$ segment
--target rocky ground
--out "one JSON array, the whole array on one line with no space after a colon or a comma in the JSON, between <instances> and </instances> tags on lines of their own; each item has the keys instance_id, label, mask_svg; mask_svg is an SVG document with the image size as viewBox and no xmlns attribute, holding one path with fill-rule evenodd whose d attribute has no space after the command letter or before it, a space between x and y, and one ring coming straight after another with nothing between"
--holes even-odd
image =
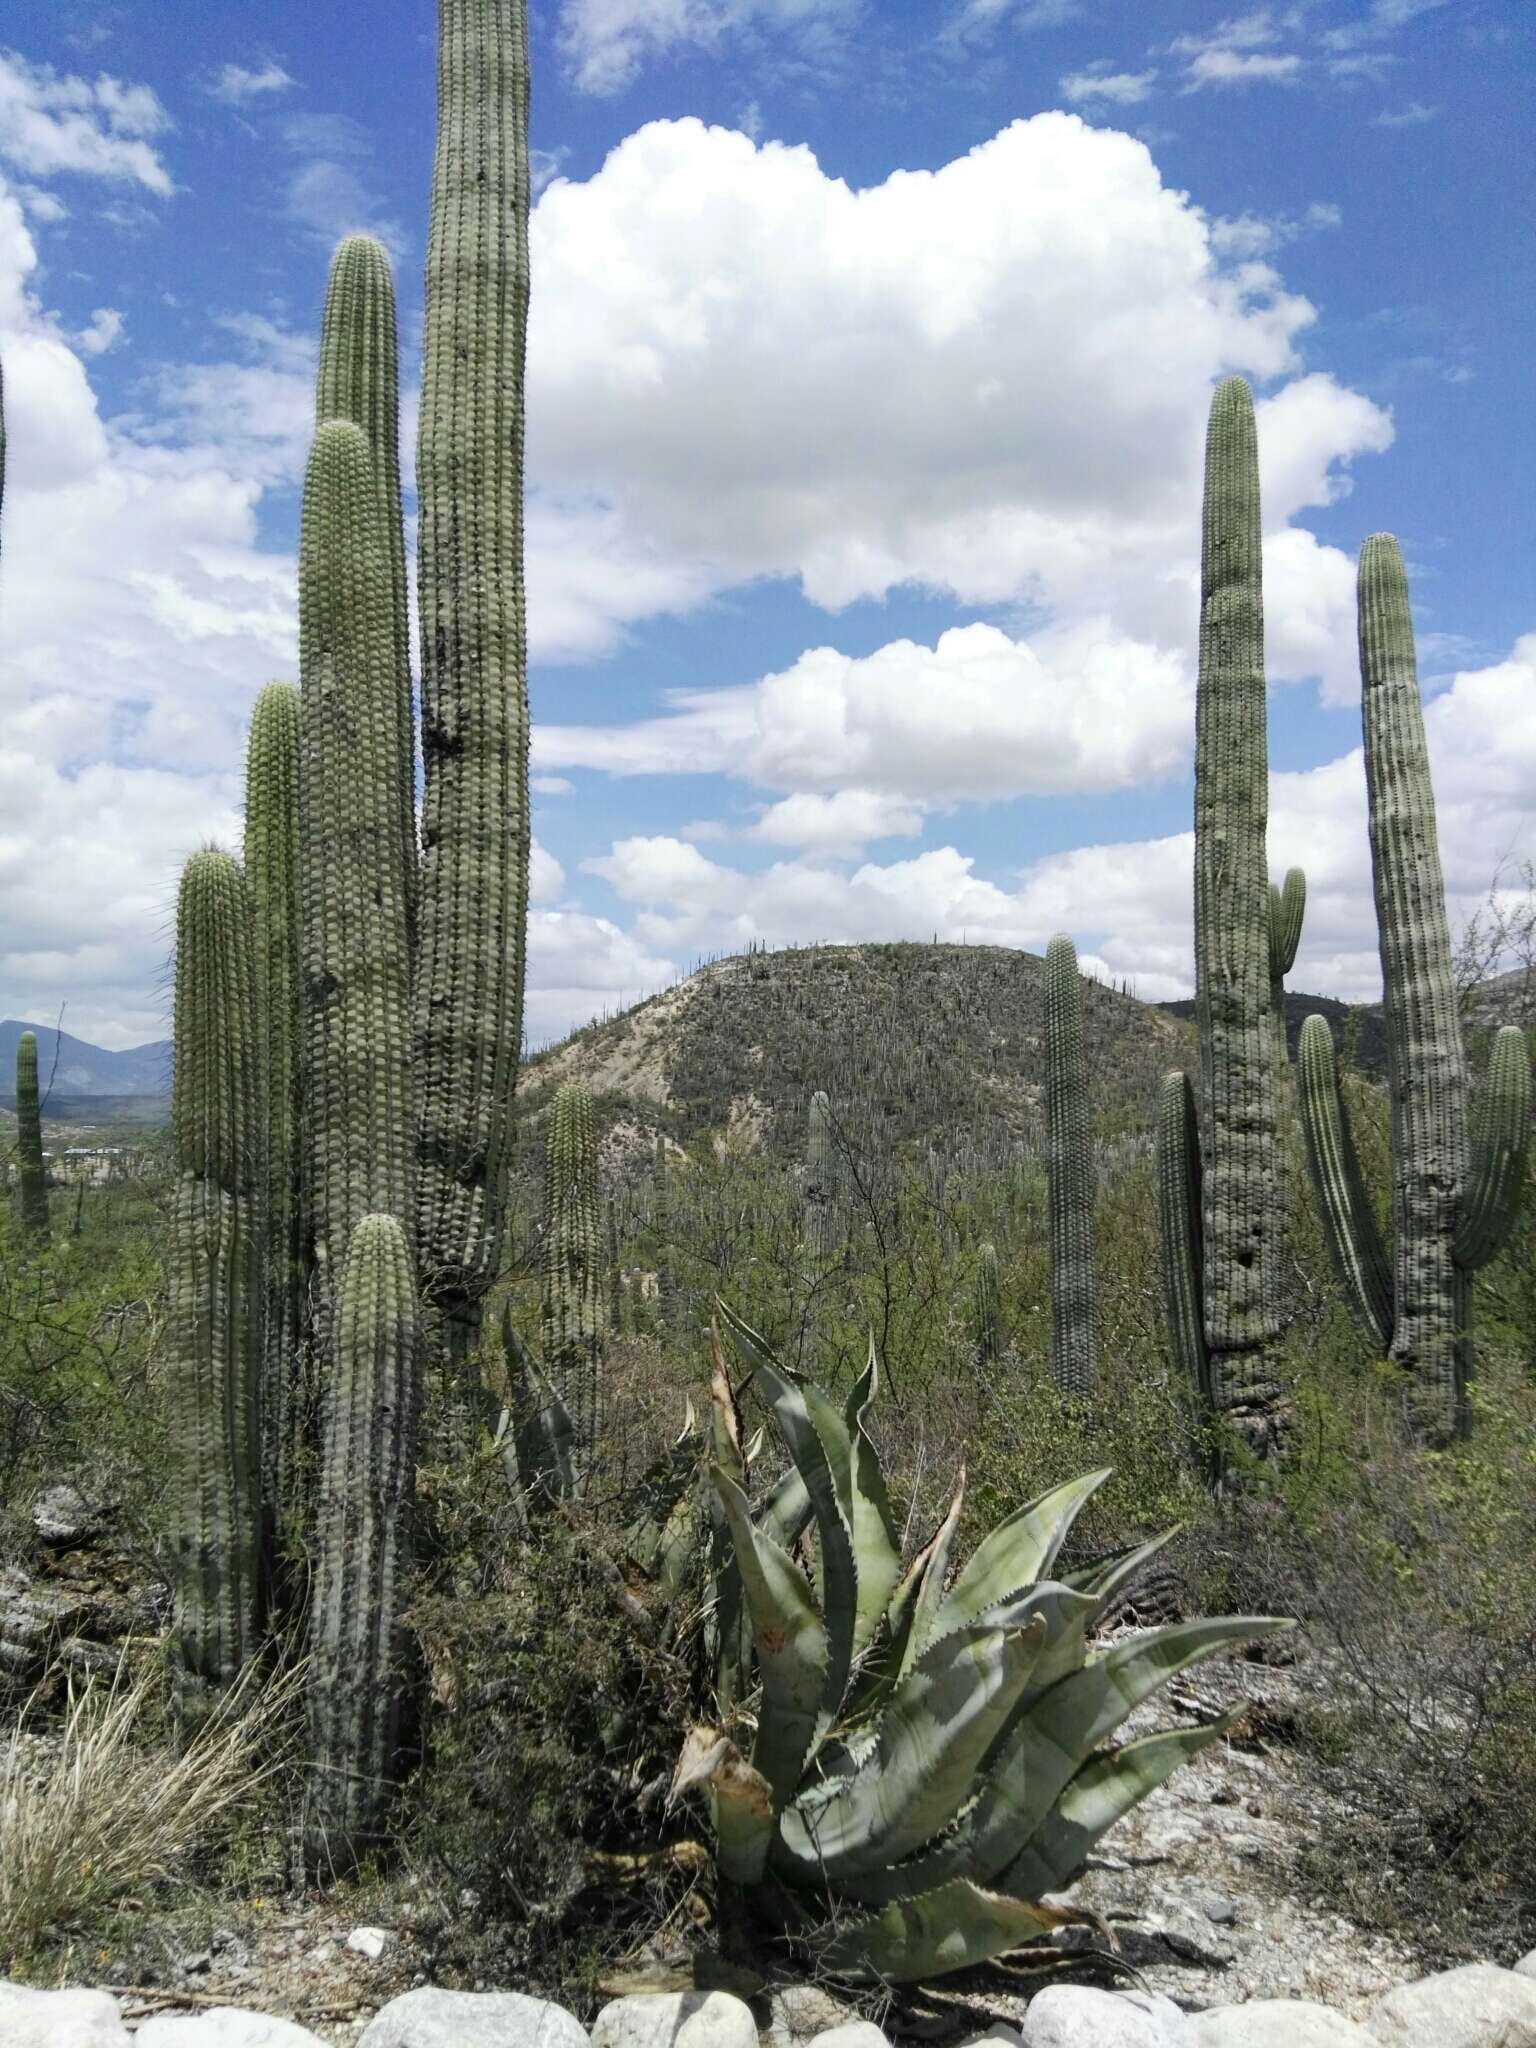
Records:
<instances>
[{"instance_id":1,"label":"rocky ground","mask_svg":"<svg viewBox=\"0 0 1536 2048\"><path fill-rule=\"evenodd\" d=\"M1279 1738L1327 1676L1304 1643L1282 1664L1239 1658L1201 1668L1132 1719L1130 1733L1172 1718L1208 1720L1238 1704L1248 1709L1230 1739L1206 1751L1104 1838L1099 1855L1068 1897L1102 1923L1064 1935L1050 1973L962 1986L944 1979L929 1997L856 2007L810 1985L763 1986L724 1974L732 1990L754 1995L750 2023L783 2048L864 2017L884 2030L822 2043L822 2048L880 2048L884 2039L966 2039L1000 2026L1032 2048L1332 2048L1399 2041L1407 2048L1536 2048L1536 1960L1462 1981L1450 1997L1459 2032L1442 2017L1393 2030L1390 1995L1422 1974L1411 1949L1359 1927L1296 1885L1297 1854L1312 1831L1349 1825ZM23 1992L0 1990L0 2043L9 2048L118 2048L136 2033L144 2048L425 2048L558 2048L549 2006L530 2034L527 2011L459 2006L435 2033L389 2019L391 2003L410 1993L419 2018L432 1976L425 1906L407 1879L375 1892L238 1898L158 1918L150 1899L121 1954L100 1946L66 1953L59 1975L109 1995L77 2024L62 2005L26 2009ZM120 1636L164 1625L153 1597L136 1584L132 1563L87 1528L69 1499L45 1496L37 1508L38 1564L0 1579L0 1678L17 1688L37 1672L50 1645L81 1670L109 1660ZM650 1995L645 2007L596 2027L596 2048L661 2048L662 1998L710 1981L708 1960L661 1943L616 1971L604 1988ZM689 2018L683 2048L746 2048L732 2038L747 2022L714 2006ZM1216 2029L1218 2012L1244 2007L1236 2032ZM689 2016L673 2003L669 2030ZM480 1997L512 1988L481 1984Z\"/></svg>"}]
</instances>

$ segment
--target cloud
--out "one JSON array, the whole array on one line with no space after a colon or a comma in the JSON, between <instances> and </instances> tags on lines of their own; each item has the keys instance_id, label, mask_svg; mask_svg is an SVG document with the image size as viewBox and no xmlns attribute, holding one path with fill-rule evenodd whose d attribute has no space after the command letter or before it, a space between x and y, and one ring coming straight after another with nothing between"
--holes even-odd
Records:
<instances>
[{"instance_id":1,"label":"cloud","mask_svg":"<svg viewBox=\"0 0 1536 2048\"><path fill-rule=\"evenodd\" d=\"M984 38L1005 20L1018 30L1041 30L1062 26L1080 17L1083 11L1082 0L966 0L943 31L945 41L957 44Z\"/></svg>"},{"instance_id":2,"label":"cloud","mask_svg":"<svg viewBox=\"0 0 1536 2048\"><path fill-rule=\"evenodd\" d=\"M873 791L845 788L828 795L792 794L764 810L749 836L769 844L804 847L832 853L851 853L871 842L891 837L916 835L921 829L922 811L918 804Z\"/></svg>"},{"instance_id":3,"label":"cloud","mask_svg":"<svg viewBox=\"0 0 1536 2048\"><path fill-rule=\"evenodd\" d=\"M73 74L60 74L47 65L33 65L14 53L0 52L0 158L28 176L45 178L70 173L137 184L161 197L170 197L174 182L151 141L169 127L169 118L154 92L148 86L128 85L104 73L92 81Z\"/></svg>"},{"instance_id":4,"label":"cloud","mask_svg":"<svg viewBox=\"0 0 1536 2048\"><path fill-rule=\"evenodd\" d=\"M1212 247L1222 255L1234 259L1246 259L1271 253L1308 233L1333 230L1342 226L1342 209L1334 202L1312 202L1303 214L1262 216L1247 212L1235 217L1216 218L1210 228Z\"/></svg>"},{"instance_id":5,"label":"cloud","mask_svg":"<svg viewBox=\"0 0 1536 2048\"><path fill-rule=\"evenodd\" d=\"M1207 86L1228 87L1258 83L1289 84L1298 80L1303 60L1296 54L1275 55L1239 52L1229 49L1207 49L1193 58L1186 73L1186 91L1195 91Z\"/></svg>"},{"instance_id":6,"label":"cloud","mask_svg":"<svg viewBox=\"0 0 1536 2048\"><path fill-rule=\"evenodd\" d=\"M809 600L831 611L909 584L970 604L1032 603L1075 618L1108 614L1118 630L1162 645L1188 616L1187 575L1197 526L1201 432L1213 379L1235 369L1266 385L1292 374L1313 309L1261 261L1225 261L1199 208L1163 184L1144 144L1066 113L1017 122L955 161L858 190L824 173L811 152L687 120L649 123L625 140L588 181L555 180L534 209L533 258L540 281L530 329L529 528L535 627L545 648L611 649L629 619L684 609L757 577L797 578Z\"/></svg>"},{"instance_id":7,"label":"cloud","mask_svg":"<svg viewBox=\"0 0 1536 2048\"><path fill-rule=\"evenodd\" d=\"M97 356L109 352L121 337L125 325L124 316L117 308L103 307L95 310L87 327L76 336L77 344L86 355Z\"/></svg>"},{"instance_id":8,"label":"cloud","mask_svg":"<svg viewBox=\"0 0 1536 2048\"><path fill-rule=\"evenodd\" d=\"M730 36L766 29L788 34L803 54L824 60L840 51L842 37L861 11L861 0L563 0L559 26L559 49L580 90L602 95L617 93L632 82L645 60L664 57L684 48L713 49Z\"/></svg>"},{"instance_id":9,"label":"cloud","mask_svg":"<svg viewBox=\"0 0 1536 2048\"><path fill-rule=\"evenodd\" d=\"M1078 72L1066 74L1060 81L1060 90L1068 101L1078 104L1097 99L1119 105L1139 104L1148 98L1157 76L1155 68L1135 73L1113 70L1108 59Z\"/></svg>"},{"instance_id":10,"label":"cloud","mask_svg":"<svg viewBox=\"0 0 1536 2048\"><path fill-rule=\"evenodd\" d=\"M226 63L205 88L211 97L231 106L244 106L255 100L284 92L293 88L296 82L277 62L268 62L259 69L249 69L234 63Z\"/></svg>"},{"instance_id":11,"label":"cloud","mask_svg":"<svg viewBox=\"0 0 1536 2048\"><path fill-rule=\"evenodd\" d=\"M1374 125L1391 128L1419 125L1437 118L1440 111L1439 107L1414 100L1404 108L1384 110L1375 116Z\"/></svg>"},{"instance_id":12,"label":"cloud","mask_svg":"<svg viewBox=\"0 0 1536 2048\"><path fill-rule=\"evenodd\" d=\"M1451 0L1372 0L1355 22L1324 32L1322 40L1325 47L1336 50L1350 49L1362 42L1388 37L1402 30L1421 17L1449 4Z\"/></svg>"},{"instance_id":13,"label":"cloud","mask_svg":"<svg viewBox=\"0 0 1536 2048\"><path fill-rule=\"evenodd\" d=\"M362 174L375 153L369 132L347 115L319 113L290 114L280 125L280 140L299 161L284 183L284 208L290 220L329 248L350 232L366 231L381 239L397 259L409 242L402 226L381 216Z\"/></svg>"}]
</instances>

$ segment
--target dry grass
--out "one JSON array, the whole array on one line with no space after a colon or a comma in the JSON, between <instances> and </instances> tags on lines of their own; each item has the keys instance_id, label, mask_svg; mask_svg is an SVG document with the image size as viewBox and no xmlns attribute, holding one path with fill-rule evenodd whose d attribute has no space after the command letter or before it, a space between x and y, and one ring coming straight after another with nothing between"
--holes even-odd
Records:
<instances>
[{"instance_id":1,"label":"dry grass","mask_svg":"<svg viewBox=\"0 0 1536 2048\"><path fill-rule=\"evenodd\" d=\"M56 1687L40 1686L0 1747L0 1957L24 1953L39 1940L128 1894L183 1874L192 1854L250 1803L257 1788L287 1763L288 1731L301 1674L294 1669L267 1683L253 1666L175 1750L165 1737L165 1676L154 1666L132 1671L123 1658L111 1677L70 1684L62 1720L45 1726L40 1702Z\"/></svg>"}]
</instances>

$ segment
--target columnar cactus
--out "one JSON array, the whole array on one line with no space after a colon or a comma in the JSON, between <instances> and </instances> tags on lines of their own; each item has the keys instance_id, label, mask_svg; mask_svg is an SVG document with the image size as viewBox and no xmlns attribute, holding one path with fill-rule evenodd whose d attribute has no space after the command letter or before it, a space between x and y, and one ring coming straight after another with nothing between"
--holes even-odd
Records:
<instances>
[{"instance_id":1,"label":"columnar cactus","mask_svg":"<svg viewBox=\"0 0 1536 2048\"><path fill-rule=\"evenodd\" d=\"M305 1270L301 1217L300 988L301 929L298 824L300 696L291 684L271 683L260 693L254 708L246 758L244 869L251 901L262 1175L263 1311L262 1355L263 1493L271 1527L294 1502L294 1470L301 1428L299 1367Z\"/></svg>"},{"instance_id":2,"label":"columnar cactus","mask_svg":"<svg viewBox=\"0 0 1536 2048\"><path fill-rule=\"evenodd\" d=\"M48 1200L39 1095L37 1039L32 1032L23 1032L18 1040L16 1063L16 1097L18 1128L18 1212L23 1236L35 1242L47 1243L49 1232Z\"/></svg>"},{"instance_id":3,"label":"columnar cactus","mask_svg":"<svg viewBox=\"0 0 1536 2048\"><path fill-rule=\"evenodd\" d=\"M819 1266L829 1257L833 1238L836 1165L829 1100L824 1090L817 1090L811 1095L808 1113L808 1146L805 1191L805 1239L812 1261Z\"/></svg>"},{"instance_id":4,"label":"columnar cactus","mask_svg":"<svg viewBox=\"0 0 1536 2048\"><path fill-rule=\"evenodd\" d=\"M590 1100L580 1087L565 1084L555 1094L546 1146L542 1274L543 1367L572 1421L578 1464L589 1468L596 1447L601 1418L603 1260L600 1240L596 1150Z\"/></svg>"},{"instance_id":5,"label":"columnar cactus","mask_svg":"<svg viewBox=\"0 0 1536 2048\"><path fill-rule=\"evenodd\" d=\"M421 1332L412 1262L403 1226L394 1215L368 1215L356 1221L336 1297L317 1530L317 1562L313 1598L312 1675L308 1693L311 1781L307 1832L311 1862L343 1870L382 1840L391 1794L398 1779L406 1723L408 1638L401 1619L411 1563Z\"/></svg>"},{"instance_id":6,"label":"columnar cactus","mask_svg":"<svg viewBox=\"0 0 1536 2048\"><path fill-rule=\"evenodd\" d=\"M1000 1299L995 1246L990 1242L984 1242L979 1249L975 1280L974 1321L978 1362L985 1368L994 1368L1000 1360L1002 1349Z\"/></svg>"},{"instance_id":7,"label":"columnar cactus","mask_svg":"<svg viewBox=\"0 0 1536 2048\"><path fill-rule=\"evenodd\" d=\"M1442 1441L1465 1427L1471 1273L1499 1249L1514 1222L1527 1140L1529 1059L1522 1032L1509 1026L1497 1034L1475 1149L1468 1141L1465 1074L1406 575L1398 544L1387 534L1366 541L1359 568L1359 633L1370 838L1383 979L1392 1128L1392 1253L1390 1273L1359 1173L1334 1069L1331 1033L1321 1018L1309 1018L1303 1034L1302 1104L1311 1162L1333 1254L1372 1340L1408 1373L1416 1424L1427 1437Z\"/></svg>"},{"instance_id":8,"label":"columnar cactus","mask_svg":"<svg viewBox=\"0 0 1536 2048\"><path fill-rule=\"evenodd\" d=\"M1270 1011L1275 1050L1277 1087L1288 1070L1289 1059L1284 1002L1284 979L1295 962L1305 914L1306 882L1304 870L1294 867L1287 871L1283 885L1269 884L1269 951Z\"/></svg>"},{"instance_id":9,"label":"columnar cactus","mask_svg":"<svg viewBox=\"0 0 1536 2048\"><path fill-rule=\"evenodd\" d=\"M172 1411L178 1418L171 1475L171 1563L181 1655L188 1672L216 1687L230 1684L255 1648L261 1557L258 1409L260 1323L257 1266L261 1167L257 1135L258 1076L250 899L242 871L229 855L211 847L191 857L183 873L177 911L172 1129L178 1175L172 1215L167 1322L167 1382Z\"/></svg>"},{"instance_id":10,"label":"columnar cactus","mask_svg":"<svg viewBox=\"0 0 1536 2048\"><path fill-rule=\"evenodd\" d=\"M1205 1138L1200 1177L1201 1230L1164 1247L1169 1267L1198 1254L1198 1265L1180 1277L1201 1299L1201 1348L1211 1404L1256 1435L1278 1391L1272 1353L1278 1334L1275 1126L1270 1034L1270 900L1265 855L1267 756L1257 447L1251 394L1244 380L1231 377L1218 388L1211 410L1206 452L1196 756L1195 837L1196 980ZM1187 1171L1194 1168L1193 1131L1181 1149ZM1183 1213L1184 1203L1165 1204L1165 1215Z\"/></svg>"},{"instance_id":11,"label":"columnar cactus","mask_svg":"<svg viewBox=\"0 0 1536 2048\"><path fill-rule=\"evenodd\" d=\"M419 1254L426 1290L441 1320L445 1347L461 1355L471 1346L499 1254L513 1097L520 1052L530 838L522 492L529 210L527 21L524 0L439 0L438 131L427 264L425 356L418 463L425 835L415 1032L421 1088Z\"/></svg>"},{"instance_id":12,"label":"columnar cactus","mask_svg":"<svg viewBox=\"0 0 1536 2048\"><path fill-rule=\"evenodd\" d=\"M402 755L387 568L373 463L365 436L355 423L331 420L317 429L306 477L300 557L302 765L300 815L306 1038L306 1117L311 1139L311 1234L317 1261L335 1279L345 1261L349 1232L366 1213L413 1216L416 1092L410 1041L410 959L406 880L415 846L404 839L397 783Z\"/></svg>"},{"instance_id":13,"label":"columnar cactus","mask_svg":"<svg viewBox=\"0 0 1536 2048\"><path fill-rule=\"evenodd\" d=\"M407 918L414 938L418 865L415 856L415 744L402 493L399 454L399 371L395 289L389 257L380 243L366 234L349 234L334 254L324 309L316 398L317 424L332 419L350 420L363 430L372 458L377 489L388 604L394 644L393 676L396 699L389 728L400 753L390 784L403 813L397 829L401 843L413 848L405 873Z\"/></svg>"},{"instance_id":14,"label":"columnar cactus","mask_svg":"<svg viewBox=\"0 0 1536 2048\"><path fill-rule=\"evenodd\" d=\"M1072 1395L1092 1394L1097 1380L1097 1301L1094 1163L1083 1046L1081 991L1076 952L1070 936L1058 934L1049 943L1046 971L1046 1088L1048 1129L1049 1215L1053 1371L1058 1384Z\"/></svg>"}]
</instances>

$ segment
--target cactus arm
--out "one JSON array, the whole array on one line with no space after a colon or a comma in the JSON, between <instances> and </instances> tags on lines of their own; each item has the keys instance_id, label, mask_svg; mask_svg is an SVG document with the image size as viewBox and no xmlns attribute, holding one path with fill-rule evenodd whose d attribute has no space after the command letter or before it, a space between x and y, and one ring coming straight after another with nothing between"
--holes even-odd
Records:
<instances>
[{"instance_id":1,"label":"cactus arm","mask_svg":"<svg viewBox=\"0 0 1536 2048\"><path fill-rule=\"evenodd\" d=\"M229 855L211 847L191 857L182 874L177 911L172 1129L178 1175L171 1226L166 1373L170 1409L177 1418L170 1482L170 1550L180 1654L188 1672L216 1687L231 1683L256 1647L261 1553L257 1379L259 1370L257 1068L250 900L243 873Z\"/></svg>"},{"instance_id":2,"label":"cactus arm","mask_svg":"<svg viewBox=\"0 0 1536 2048\"><path fill-rule=\"evenodd\" d=\"M413 946L417 919L418 864L415 816L415 743L399 437L399 378L396 302L390 259L380 242L363 233L345 236L334 254L325 302L316 393L316 421L348 419L363 429L373 461L379 504L379 534L385 560L385 581L394 652L392 674L395 697L389 729L398 756L390 775L390 790L402 813L395 827L395 841L405 852L403 871L407 924Z\"/></svg>"},{"instance_id":3,"label":"cactus arm","mask_svg":"<svg viewBox=\"0 0 1536 2048\"><path fill-rule=\"evenodd\" d=\"M1460 1424L1466 1350L1455 1243L1468 1172L1464 1069L1429 762L1417 676L1408 585L1400 550L1391 535L1378 534L1365 541L1359 565L1359 635L1364 743L1373 878L1383 976L1392 1121L1395 1320L1391 1356L1413 1377L1418 1424L1432 1436L1449 1436Z\"/></svg>"},{"instance_id":4,"label":"cactus arm","mask_svg":"<svg viewBox=\"0 0 1536 2048\"><path fill-rule=\"evenodd\" d=\"M48 1193L40 1108L37 1040L32 1032L23 1032L18 1039L16 1061L16 1097L18 1132L18 1208L23 1235L34 1243L47 1244L49 1233Z\"/></svg>"},{"instance_id":5,"label":"cactus arm","mask_svg":"<svg viewBox=\"0 0 1536 2048\"><path fill-rule=\"evenodd\" d=\"M527 21L524 0L439 0L439 114L427 267L425 352L418 468L425 820L415 1033L422 1088L419 1223L421 1265L449 1347L462 1352L478 1326L478 1302L494 1278L500 1251L513 1097L521 1046L530 830L527 781L528 728L522 498L529 199Z\"/></svg>"},{"instance_id":6,"label":"cactus arm","mask_svg":"<svg viewBox=\"0 0 1536 2048\"><path fill-rule=\"evenodd\" d=\"M1158 1137L1158 1186L1162 1269L1167 1321L1174 1361L1204 1411L1211 1403L1210 1361L1205 1339L1202 1305L1202 1163L1193 1088L1186 1074L1178 1070L1163 1078Z\"/></svg>"},{"instance_id":7,"label":"cactus arm","mask_svg":"<svg viewBox=\"0 0 1536 2048\"><path fill-rule=\"evenodd\" d=\"M356 1222L337 1292L318 1519L308 1712L312 1779L306 1831L310 1860L321 1867L345 1868L384 1840L386 1815L398 1772L408 1697L408 1646L402 1615L411 1556L417 1426L420 1403L420 1318L405 1231L396 1217L370 1214Z\"/></svg>"},{"instance_id":8,"label":"cactus arm","mask_svg":"<svg viewBox=\"0 0 1536 2048\"><path fill-rule=\"evenodd\" d=\"M1241 378L1228 378L1214 394L1206 446L1199 664L1196 721L1195 874L1196 977L1205 1150L1203 1184L1203 1309L1213 1399L1218 1410L1264 1405L1275 1393L1270 1355L1278 1334L1273 1078L1269 1026L1269 903L1266 858L1267 754L1258 466L1252 394Z\"/></svg>"},{"instance_id":9,"label":"cactus arm","mask_svg":"<svg viewBox=\"0 0 1536 2048\"><path fill-rule=\"evenodd\" d=\"M1284 1001L1284 980L1294 964L1304 919L1306 894L1305 871L1293 867L1287 871L1283 886L1269 884L1269 951L1270 1003L1277 1089L1288 1089L1289 1054Z\"/></svg>"},{"instance_id":10,"label":"cactus arm","mask_svg":"<svg viewBox=\"0 0 1536 2048\"><path fill-rule=\"evenodd\" d=\"M1047 957L1045 1002L1046 1020L1050 1265L1052 1312L1052 1367L1057 1382L1067 1393L1087 1397L1097 1381L1097 1281L1095 1268L1094 1171L1082 1029L1081 984L1073 940L1060 934L1050 940Z\"/></svg>"},{"instance_id":11,"label":"cactus arm","mask_svg":"<svg viewBox=\"0 0 1536 2048\"><path fill-rule=\"evenodd\" d=\"M1382 1357L1391 1350L1394 1314L1391 1271L1359 1162L1335 1064L1332 1033L1325 1018L1315 1014L1305 1020L1298 1049L1299 1099L1309 1165L1333 1262L1355 1310Z\"/></svg>"},{"instance_id":12,"label":"cactus arm","mask_svg":"<svg viewBox=\"0 0 1536 2048\"><path fill-rule=\"evenodd\" d=\"M1456 1239L1456 1263L1465 1272L1477 1271L1503 1247L1515 1222L1524 1180L1529 1124L1530 1060L1524 1033L1516 1026L1503 1026L1496 1035L1480 1104L1479 1125L1473 1147L1472 1173Z\"/></svg>"}]
</instances>

